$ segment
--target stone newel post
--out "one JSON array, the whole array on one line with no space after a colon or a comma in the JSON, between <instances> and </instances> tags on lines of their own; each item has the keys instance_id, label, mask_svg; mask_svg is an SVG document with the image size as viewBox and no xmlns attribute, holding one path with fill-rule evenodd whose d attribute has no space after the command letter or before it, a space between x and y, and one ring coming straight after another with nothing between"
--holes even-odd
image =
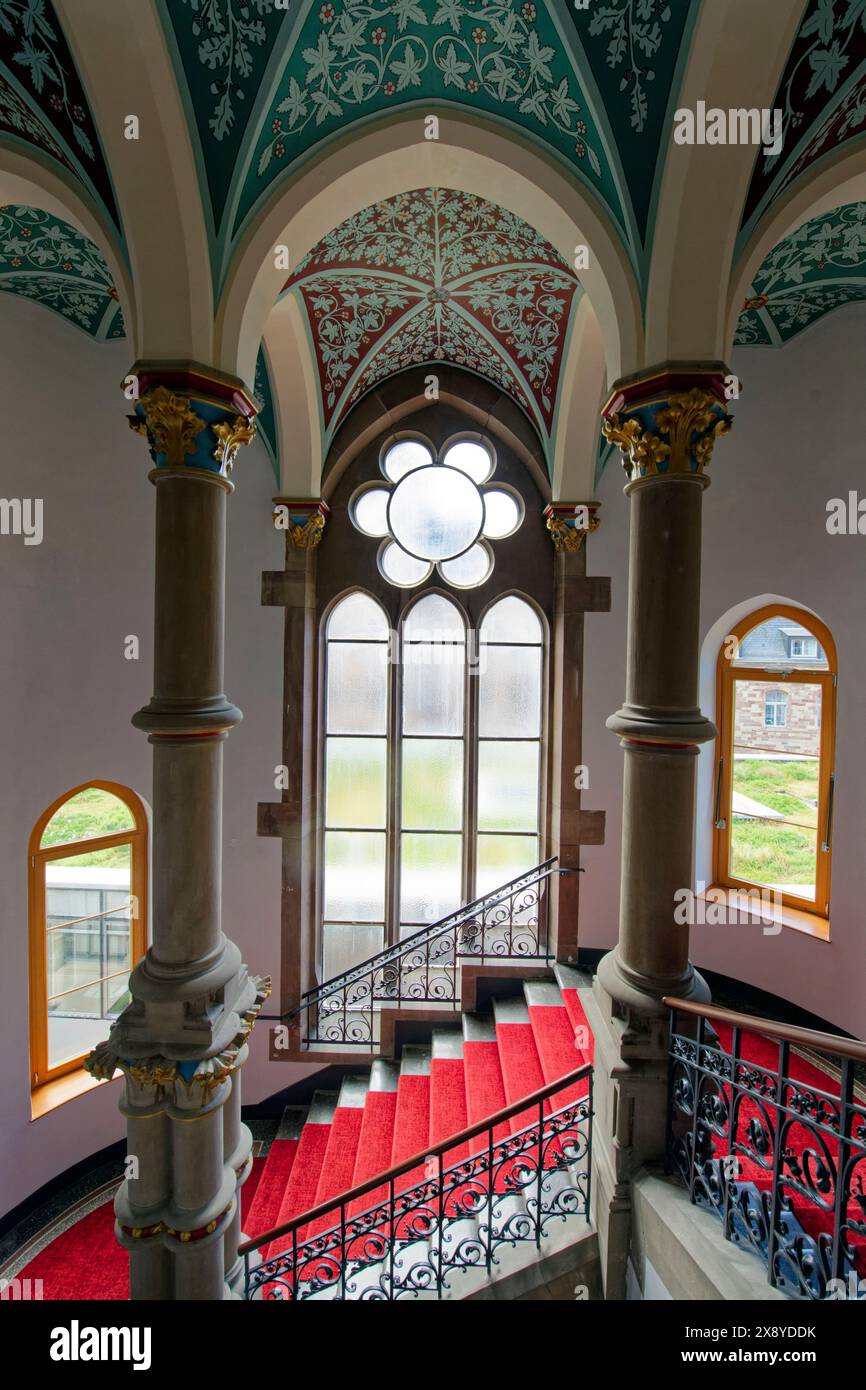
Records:
<instances>
[{"instance_id":1,"label":"stone newel post","mask_svg":"<svg viewBox=\"0 0 866 1390\"><path fill-rule=\"evenodd\" d=\"M619 943L600 963L591 1003L596 1044L597 1114L593 1150L596 1211L608 1297L624 1297L630 1222L630 1181L642 1164L663 1157L667 1083L666 1012L661 1002L664 994L708 1000L708 988L689 963L689 928L674 921L676 891L693 887L696 758L700 745L716 736L715 727L698 708L701 511L715 439L730 428L725 392L726 368L721 364L667 367L617 384L604 410L603 434L622 450L631 507L627 671L625 702L606 724L620 739L625 754Z\"/></svg>"},{"instance_id":2,"label":"stone newel post","mask_svg":"<svg viewBox=\"0 0 866 1390\"><path fill-rule=\"evenodd\" d=\"M156 487L156 544L154 696L132 719L153 744L153 943L130 977L131 1002L85 1065L95 1076L110 1077L118 1067L127 1079L121 1108L128 1121L128 1156L135 1162L115 1201L117 1238L130 1252L132 1299L223 1299L239 1274L240 1187L251 1167L251 1136L240 1120L240 1068L247 1054L245 1043L270 984L250 977L235 945L222 934L221 917L222 743L241 716L223 692L225 510L236 453L255 436L255 407L239 381L186 365L132 370L140 389L130 427L146 438L154 464L150 477Z\"/></svg>"}]
</instances>

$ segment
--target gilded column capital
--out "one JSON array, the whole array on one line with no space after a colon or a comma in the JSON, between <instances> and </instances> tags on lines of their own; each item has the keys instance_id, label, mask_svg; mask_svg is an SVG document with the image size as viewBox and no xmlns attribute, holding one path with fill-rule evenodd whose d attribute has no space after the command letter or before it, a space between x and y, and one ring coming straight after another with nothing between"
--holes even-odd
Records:
<instances>
[{"instance_id":1,"label":"gilded column capital","mask_svg":"<svg viewBox=\"0 0 866 1390\"><path fill-rule=\"evenodd\" d=\"M670 367L618 383L602 410L604 437L621 450L624 468L630 483L649 478L684 477L704 478L711 461L716 440L730 430L733 421L728 411L728 372L722 363L704 367Z\"/></svg>"},{"instance_id":2,"label":"gilded column capital","mask_svg":"<svg viewBox=\"0 0 866 1390\"><path fill-rule=\"evenodd\" d=\"M587 502L560 502L548 504L545 508L543 514L547 528L556 551L574 554L578 553L584 545L587 535L597 530L600 525L600 504L596 500Z\"/></svg>"},{"instance_id":3,"label":"gilded column capital","mask_svg":"<svg viewBox=\"0 0 866 1390\"><path fill-rule=\"evenodd\" d=\"M194 364L137 365L125 380L124 387L128 395L133 390L134 409L128 420L131 429L146 439L154 465L154 478L179 470L208 477L230 488L230 477L239 448L255 438L257 406L240 381Z\"/></svg>"},{"instance_id":4,"label":"gilded column capital","mask_svg":"<svg viewBox=\"0 0 866 1390\"><path fill-rule=\"evenodd\" d=\"M330 509L324 501L319 499L309 499L297 500L278 497L274 499L273 521L276 529L284 531L289 545L299 550L313 550L320 544Z\"/></svg>"}]
</instances>

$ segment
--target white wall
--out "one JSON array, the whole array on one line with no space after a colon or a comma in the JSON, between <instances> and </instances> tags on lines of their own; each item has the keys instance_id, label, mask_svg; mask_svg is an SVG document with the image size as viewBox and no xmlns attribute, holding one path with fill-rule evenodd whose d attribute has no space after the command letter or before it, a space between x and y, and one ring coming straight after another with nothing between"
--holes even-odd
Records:
<instances>
[{"instance_id":1,"label":"white wall","mask_svg":"<svg viewBox=\"0 0 866 1390\"><path fill-rule=\"evenodd\" d=\"M866 1036L866 755L863 694L866 677L866 536L829 536L826 531L827 501L855 490L866 499L866 394L862 391L866 310L856 305L826 318L783 349L741 349L731 363L744 385L732 433L717 444L711 469L712 485L705 494L701 632L703 642L701 699L704 713L715 716L714 672L719 641L741 614L776 598L811 609L827 623L836 638L839 656L837 769L830 944L787 928L773 937L752 926L696 927L692 933L692 957L696 964L746 981L792 1001L858 1036ZM610 946L616 941L619 887L622 757L617 740L604 729L604 719L620 705L624 694L628 550L628 503L621 492L625 478L616 455L599 484L603 525L589 542L589 572L613 577L613 612L588 617L584 683L584 757L591 774L583 805L607 810L607 844L584 853L580 937L583 946ZM696 876L710 882L713 745L700 755ZM665 834L662 826L648 828L648 833Z\"/></svg>"},{"instance_id":2,"label":"white wall","mask_svg":"<svg viewBox=\"0 0 866 1390\"><path fill-rule=\"evenodd\" d=\"M0 1214L58 1173L123 1134L117 1080L79 1097L34 1122L30 1119L27 971L27 841L36 818L59 794L96 776L129 785L148 803L151 795L151 748L128 720L151 695L154 494L144 442L128 430L120 382L129 365L128 344L95 344L44 308L5 294L0 297L0 359L3 363L3 440L0 452L0 497L44 498L44 541L28 548L19 537L0 536L0 879L2 886L0 1001ZM259 606L261 570L282 567L282 541L269 522L275 478L261 443L242 451L235 468L236 493L229 499L226 690L246 716L225 744L224 876L223 923L255 973L279 976L280 843L256 838L256 802L276 799L272 770L280 759L282 667L282 611ZM259 1028L244 1075L244 1101L255 1102L289 1084L307 1069L266 1063L266 1030ZM141 637L141 660L125 661L122 644L129 633Z\"/></svg>"}]
</instances>

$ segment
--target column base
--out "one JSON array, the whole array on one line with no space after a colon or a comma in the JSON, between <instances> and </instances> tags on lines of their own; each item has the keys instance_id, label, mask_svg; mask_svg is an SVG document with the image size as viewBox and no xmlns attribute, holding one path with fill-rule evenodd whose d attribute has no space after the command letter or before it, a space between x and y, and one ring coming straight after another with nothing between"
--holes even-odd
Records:
<instances>
[{"instance_id":1,"label":"column base","mask_svg":"<svg viewBox=\"0 0 866 1390\"><path fill-rule=\"evenodd\" d=\"M616 948L602 958L599 964L596 977L603 989L627 1016L634 1012L663 1018L668 1012L661 1000L666 996L690 1000L703 1003L710 1003L711 993L706 982L690 963L682 974L668 978L646 976L625 965Z\"/></svg>"}]
</instances>

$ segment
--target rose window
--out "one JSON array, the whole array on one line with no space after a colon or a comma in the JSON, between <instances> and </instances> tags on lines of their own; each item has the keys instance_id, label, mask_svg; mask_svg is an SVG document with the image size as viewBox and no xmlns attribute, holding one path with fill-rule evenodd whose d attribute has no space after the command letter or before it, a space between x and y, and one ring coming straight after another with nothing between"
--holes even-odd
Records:
<instances>
[{"instance_id":1,"label":"rose window","mask_svg":"<svg viewBox=\"0 0 866 1390\"><path fill-rule=\"evenodd\" d=\"M468 589L484 583L493 570L494 555L491 543L516 533L524 518L521 496L512 487L492 482L497 463L493 447L487 440L462 438L446 443L437 459L429 442L406 436L390 443L383 451L380 464L386 483L373 482L358 490L350 505L350 517L359 532L381 541L378 563L382 575L397 587L412 588L426 581L436 569L441 579L455 588Z\"/></svg>"}]
</instances>

